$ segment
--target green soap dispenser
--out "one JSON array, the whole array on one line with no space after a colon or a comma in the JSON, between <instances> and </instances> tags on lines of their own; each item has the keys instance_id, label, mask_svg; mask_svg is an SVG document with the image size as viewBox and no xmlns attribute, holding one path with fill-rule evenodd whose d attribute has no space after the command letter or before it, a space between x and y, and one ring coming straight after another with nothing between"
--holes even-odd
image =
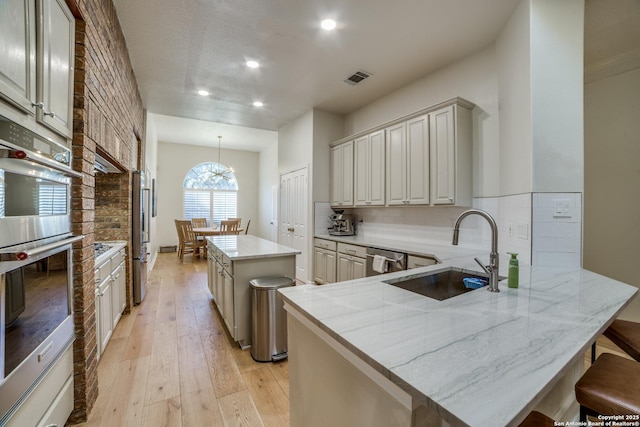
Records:
<instances>
[{"instance_id":1,"label":"green soap dispenser","mask_svg":"<svg viewBox=\"0 0 640 427\"><path fill-rule=\"evenodd\" d=\"M507 252L512 256L509 262L508 277L508 288L518 288L519 280L519 266L517 257L517 253Z\"/></svg>"}]
</instances>

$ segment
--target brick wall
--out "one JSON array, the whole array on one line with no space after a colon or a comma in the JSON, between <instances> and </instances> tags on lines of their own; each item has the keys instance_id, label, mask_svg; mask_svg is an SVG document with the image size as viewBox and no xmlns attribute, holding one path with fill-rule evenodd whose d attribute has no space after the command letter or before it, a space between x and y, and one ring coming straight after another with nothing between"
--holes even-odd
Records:
<instances>
[{"instance_id":1,"label":"brick wall","mask_svg":"<svg viewBox=\"0 0 640 427\"><path fill-rule=\"evenodd\" d=\"M75 408L68 422L75 423L85 421L94 404L98 394L96 325L94 297L94 263L93 242L103 240L127 240L130 244L131 205L130 200L131 174L133 159L138 158L135 140L144 140L144 111L123 35L111 0L67 0L76 17L76 47L74 97L74 132L72 144L74 170L83 172L83 178L73 179L73 228L75 234L82 234L86 237L74 247L74 306L77 339L74 344ZM93 166L97 148L107 154L127 172L121 174L95 175ZM131 259L129 254L127 270L127 291L131 301Z\"/></svg>"}]
</instances>

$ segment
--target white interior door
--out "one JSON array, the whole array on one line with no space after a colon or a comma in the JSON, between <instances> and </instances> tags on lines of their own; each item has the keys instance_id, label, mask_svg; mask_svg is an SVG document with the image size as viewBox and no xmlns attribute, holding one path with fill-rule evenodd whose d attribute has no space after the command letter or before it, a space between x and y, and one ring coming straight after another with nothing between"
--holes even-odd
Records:
<instances>
[{"instance_id":1,"label":"white interior door","mask_svg":"<svg viewBox=\"0 0 640 427\"><path fill-rule=\"evenodd\" d=\"M280 196L280 218L279 243L293 248L298 250L302 253L296 257L296 278L304 282L308 281L307 272L307 265L308 251L306 245L308 239L307 235L309 228L307 223L308 205L308 172L306 167L301 169L281 175Z\"/></svg>"},{"instance_id":2,"label":"white interior door","mask_svg":"<svg viewBox=\"0 0 640 427\"><path fill-rule=\"evenodd\" d=\"M270 239L274 242L278 242L278 185L274 184L272 187L272 191L271 208L272 206L270 225Z\"/></svg>"}]
</instances>

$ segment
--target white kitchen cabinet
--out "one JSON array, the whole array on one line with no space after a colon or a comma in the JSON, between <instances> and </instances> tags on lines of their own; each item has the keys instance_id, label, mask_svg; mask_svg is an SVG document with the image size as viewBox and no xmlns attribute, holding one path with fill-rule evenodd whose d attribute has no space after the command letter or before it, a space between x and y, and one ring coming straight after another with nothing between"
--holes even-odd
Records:
<instances>
[{"instance_id":1,"label":"white kitchen cabinet","mask_svg":"<svg viewBox=\"0 0 640 427\"><path fill-rule=\"evenodd\" d=\"M354 142L354 201L356 206L377 206L385 204L385 134L384 130L380 130L358 138Z\"/></svg>"},{"instance_id":2,"label":"white kitchen cabinet","mask_svg":"<svg viewBox=\"0 0 640 427\"><path fill-rule=\"evenodd\" d=\"M111 310L112 308L111 317L112 329L115 329L120 319L126 303L123 299L122 290L124 286L124 263L119 264L111 274L112 285L111 283L111 295L112 303Z\"/></svg>"},{"instance_id":3,"label":"white kitchen cabinet","mask_svg":"<svg viewBox=\"0 0 640 427\"><path fill-rule=\"evenodd\" d=\"M332 283L336 281L336 250L337 246L336 242L324 239L314 238L314 281L318 284Z\"/></svg>"},{"instance_id":4,"label":"white kitchen cabinet","mask_svg":"<svg viewBox=\"0 0 640 427\"><path fill-rule=\"evenodd\" d=\"M366 277L366 247L342 243L338 243L337 250L337 278L338 282Z\"/></svg>"},{"instance_id":5,"label":"white kitchen cabinet","mask_svg":"<svg viewBox=\"0 0 640 427\"><path fill-rule=\"evenodd\" d=\"M222 273L221 277L223 285L223 307L222 312L225 323L229 331L234 331L235 325L234 312L234 279L225 268Z\"/></svg>"},{"instance_id":6,"label":"white kitchen cabinet","mask_svg":"<svg viewBox=\"0 0 640 427\"><path fill-rule=\"evenodd\" d=\"M112 294L111 290L112 280L110 275L98 286L99 292L98 309L100 317L96 320L100 322L99 348L101 349L101 353L103 353L111 337L113 329L112 314Z\"/></svg>"},{"instance_id":7,"label":"white kitchen cabinet","mask_svg":"<svg viewBox=\"0 0 640 427\"><path fill-rule=\"evenodd\" d=\"M8 117L38 133L43 133L40 124L66 138L72 138L73 101L74 39L75 19L63 0L19 0L0 3L0 39L6 42L0 44L0 95L8 104L1 103L0 111Z\"/></svg>"},{"instance_id":8,"label":"white kitchen cabinet","mask_svg":"<svg viewBox=\"0 0 640 427\"><path fill-rule=\"evenodd\" d=\"M335 146L331 148L331 186L330 205L346 207L354 205L353 194L354 190L353 181L353 176L354 166L353 162L354 154L353 141L348 141Z\"/></svg>"},{"instance_id":9,"label":"white kitchen cabinet","mask_svg":"<svg viewBox=\"0 0 640 427\"><path fill-rule=\"evenodd\" d=\"M51 368L47 370L41 380L36 383L34 387L16 409L12 416L7 420L3 420L3 427L15 427L34 426L41 427L64 426L73 410L74 402L73 350L73 346L71 343L58 358L52 363Z\"/></svg>"},{"instance_id":10,"label":"white kitchen cabinet","mask_svg":"<svg viewBox=\"0 0 640 427\"><path fill-rule=\"evenodd\" d=\"M431 163L431 203L435 205L446 205L471 206L472 190L472 128L471 109L459 104L453 104L429 113L429 128Z\"/></svg>"},{"instance_id":11,"label":"white kitchen cabinet","mask_svg":"<svg viewBox=\"0 0 640 427\"><path fill-rule=\"evenodd\" d=\"M388 205L429 205L429 147L428 116L423 115L386 128L386 201Z\"/></svg>"}]
</instances>

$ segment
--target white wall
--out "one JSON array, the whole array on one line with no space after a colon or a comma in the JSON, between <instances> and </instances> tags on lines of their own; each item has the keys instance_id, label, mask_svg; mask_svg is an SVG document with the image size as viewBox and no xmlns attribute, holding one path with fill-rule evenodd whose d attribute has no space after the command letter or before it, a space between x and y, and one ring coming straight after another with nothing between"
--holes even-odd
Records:
<instances>
[{"instance_id":1,"label":"white wall","mask_svg":"<svg viewBox=\"0 0 640 427\"><path fill-rule=\"evenodd\" d=\"M157 183L157 157L158 143L156 129L152 114L145 112L145 119L146 123L144 148L145 150L145 159L146 167L150 174L149 181L149 185L151 185L151 179L156 179L156 185ZM150 222L150 240L147 247L148 252L151 254L148 266L150 272L153 267L159 248L157 232L157 217L151 217Z\"/></svg>"},{"instance_id":2,"label":"white wall","mask_svg":"<svg viewBox=\"0 0 640 427\"><path fill-rule=\"evenodd\" d=\"M496 41L496 55L498 75L498 88L500 109L499 132L499 150L500 160L498 168L500 178L499 193L505 195L532 192L532 144L530 64L530 39L529 4L528 0L523 0L516 9Z\"/></svg>"},{"instance_id":3,"label":"white wall","mask_svg":"<svg viewBox=\"0 0 640 427\"><path fill-rule=\"evenodd\" d=\"M583 191L584 169L583 147L584 143L583 127L584 11L584 0L532 0L531 5L531 75L533 150L533 192L579 192Z\"/></svg>"},{"instance_id":4,"label":"white wall","mask_svg":"<svg viewBox=\"0 0 640 427\"><path fill-rule=\"evenodd\" d=\"M584 227L584 267L590 270L635 286L640 287L640 277L637 266L640 259L639 231L640 207L640 198L638 190L640 186L640 145L637 140L640 133L640 68L585 85L585 172ZM621 317L640 323L640 297L637 297L623 313Z\"/></svg>"},{"instance_id":5,"label":"white wall","mask_svg":"<svg viewBox=\"0 0 640 427\"><path fill-rule=\"evenodd\" d=\"M312 163L313 148L313 110L311 110L300 117L290 122L278 130L278 168L280 173L284 173L289 172L304 166L308 166Z\"/></svg>"},{"instance_id":6,"label":"white wall","mask_svg":"<svg viewBox=\"0 0 640 427\"><path fill-rule=\"evenodd\" d=\"M473 131L474 139L474 196L494 196L499 194L500 175L499 136L497 74L495 48L491 46L479 52L429 75L373 102L365 107L345 117L345 136L357 133L458 96L477 104L473 112L474 127Z\"/></svg>"},{"instance_id":7,"label":"white wall","mask_svg":"<svg viewBox=\"0 0 640 427\"><path fill-rule=\"evenodd\" d=\"M277 228L277 218L278 201L277 197L279 185L278 154L278 145L274 145L261 151L259 155L259 216L253 220L250 228L250 232L264 239L277 241L277 234L273 235L272 231L274 226ZM274 185L276 198L274 200Z\"/></svg>"},{"instance_id":8,"label":"white wall","mask_svg":"<svg viewBox=\"0 0 640 427\"><path fill-rule=\"evenodd\" d=\"M184 178L190 169L200 163L211 161L217 161L217 153L209 147L191 145L167 143L160 141L158 144L157 187L158 210L157 227L158 245L176 245L178 241L174 221L183 217L182 205L183 201L182 195ZM233 167L238 184L238 216L242 218L244 225L249 218L254 222L258 219L259 203L259 153L255 152L222 149L221 154L221 160L225 165Z\"/></svg>"},{"instance_id":9,"label":"white wall","mask_svg":"<svg viewBox=\"0 0 640 427\"><path fill-rule=\"evenodd\" d=\"M313 158L311 175L312 177L312 201L328 202L330 197L329 193L330 171L330 144L343 136L344 128L344 116L330 113L316 109L313 109Z\"/></svg>"}]
</instances>

